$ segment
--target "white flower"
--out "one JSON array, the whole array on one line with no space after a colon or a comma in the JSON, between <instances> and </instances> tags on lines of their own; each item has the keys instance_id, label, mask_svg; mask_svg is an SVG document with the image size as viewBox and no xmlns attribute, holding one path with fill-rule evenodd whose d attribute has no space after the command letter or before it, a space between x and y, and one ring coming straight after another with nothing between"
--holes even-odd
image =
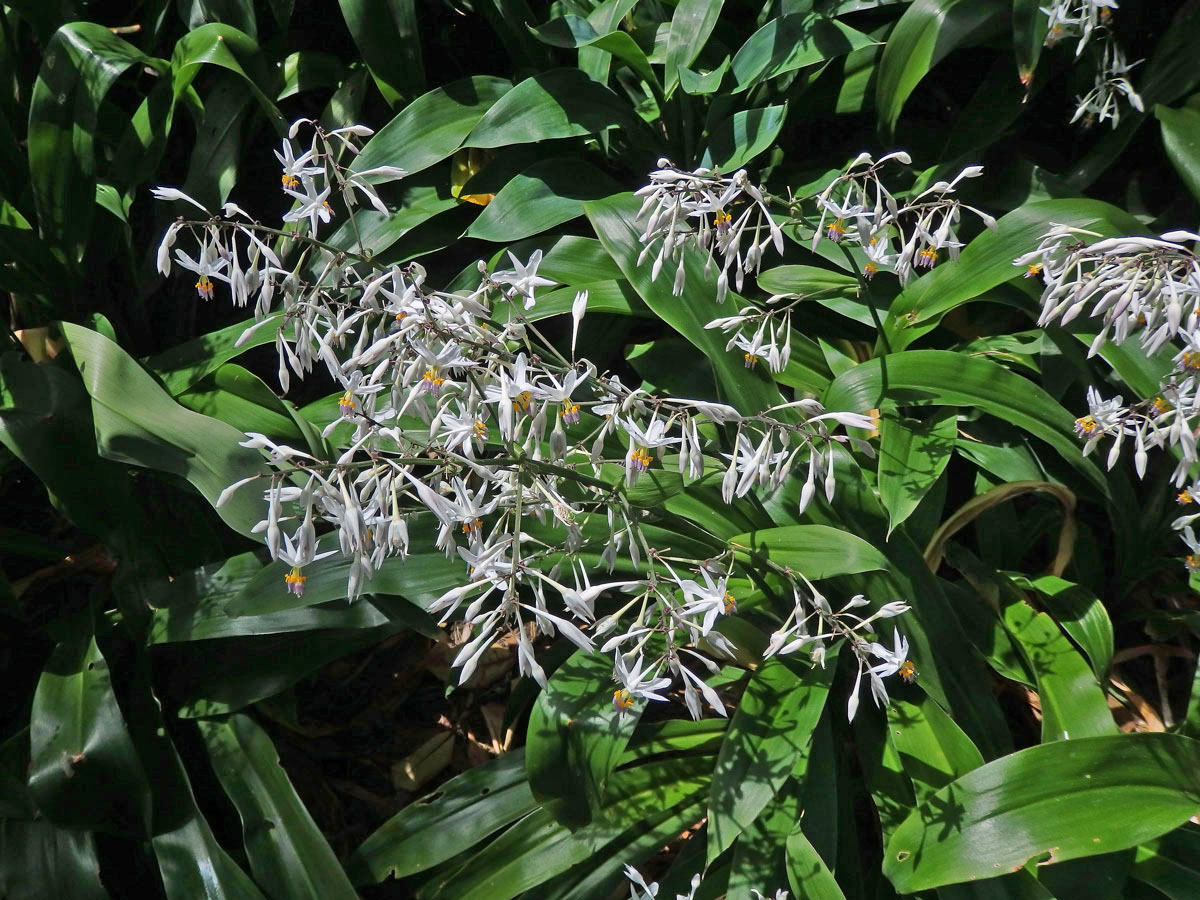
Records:
<instances>
[{"instance_id":1,"label":"white flower","mask_svg":"<svg viewBox=\"0 0 1200 900\"><path fill-rule=\"evenodd\" d=\"M328 223L333 215L332 210L327 201L331 188L327 185L324 190L318 192L312 179L306 176L302 180L305 193L301 194L289 188L285 188L285 193L300 202L301 206L284 214L283 222L297 222L305 218L310 220L310 234L315 238L317 234L317 221Z\"/></svg>"},{"instance_id":2,"label":"white flower","mask_svg":"<svg viewBox=\"0 0 1200 900\"><path fill-rule=\"evenodd\" d=\"M490 277L494 284L510 286L514 292L524 298L524 309L531 309L535 304L534 292L538 287L556 284L553 280L538 276L537 271L542 259L542 250L535 250L527 263L522 264L510 250L508 256L514 267L513 271L503 271L495 273Z\"/></svg>"}]
</instances>

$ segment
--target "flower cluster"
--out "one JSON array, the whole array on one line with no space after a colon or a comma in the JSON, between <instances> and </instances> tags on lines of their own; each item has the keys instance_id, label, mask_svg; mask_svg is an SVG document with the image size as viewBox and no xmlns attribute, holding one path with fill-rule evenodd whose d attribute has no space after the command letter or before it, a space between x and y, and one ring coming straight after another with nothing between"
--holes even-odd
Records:
<instances>
[{"instance_id":1,"label":"flower cluster","mask_svg":"<svg viewBox=\"0 0 1200 900\"><path fill-rule=\"evenodd\" d=\"M908 166L912 161L906 152L889 153L876 161L867 153L861 154L817 196L821 214L811 242L814 251L823 238L838 244L857 244L867 258L862 275L870 280L883 267L891 268L904 285L910 280L916 269L931 268L938 262L943 250L954 260L962 246L956 232L964 208L977 215L988 228L995 229L995 220L987 213L965 204L953 195L960 181L982 175L982 166L968 166L950 181L941 180L901 202L883 183L880 176L881 168L891 160Z\"/></svg>"},{"instance_id":2,"label":"flower cluster","mask_svg":"<svg viewBox=\"0 0 1200 900\"><path fill-rule=\"evenodd\" d=\"M690 172L680 169L664 158L658 161L659 168L650 173L650 183L635 193L645 198L636 219L646 218L646 224L640 239L645 246L639 258L639 265L648 257L655 243L661 240L652 267L652 278L656 279L667 260L677 262L673 288L674 295L682 294L686 279L683 251L684 246L695 245L707 254L706 273L711 271L715 254L721 257L721 270L717 280L717 303L723 302L729 288L729 274L732 269L736 289L741 291L745 274L760 272L764 252L772 245L779 254L784 252L783 231L772 217L765 192L751 182L746 170L739 170L729 177L703 167Z\"/></svg>"},{"instance_id":3,"label":"flower cluster","mask_svg":"<svg viewBox=\"0 0 1200 900\"><path fill-rule=\"evenodd\" d=\"M1110 28L1114 11L1119 5L1113 0L1057 0L1051 6L1039 8L1049 19L1045 46L1052 47L1065 39L1076 38L1075 55L1079 58L1094 36L1098 36L1101 44L1099 52L1094 55L1096 60L1094 85L1090 91L1077 99L1077 108L1070 122L1082 121L1086 127L1110 119L1113 129L1119 124L1121 99L1140 112L1144 110L1142 99L1126 76L1141 60L1128 64L1123 50L1118 46Z\"/></svg>"},{"instance_id":4,"label":"flower cluster","mask_svg":"<svg viewBox=\"0 0 1200 900\"><path fill-rule=\"evenodd\" d=\"M1172 451L1178 459L1172 477L1177 489L1187 484L1198 461L1196 438L1200 423L1200 257L1185 245L1200 240L1200 235L1184 231L1169 232L1157 238L1132 236L1108 238L1080 229L1052 223L1036 249L1014 260L1014 265L1025 267L1027 277L1040 277L1044 284L1039 325L1068 324L1086 310L1100 328L1090 345L1089 356L1099 353L1107 343L1120 344L1134 336L1148 357L1170 347L1175 350L1172 370L1161 379L1155 394L1126 405L1120 396L1105 399L1094 386L1087 391L1088 413L1075 421L1075 431L1084 442L1083 455L1091 454L1104 438L1111 438L1106 464L1111 470L1126 447L1132 447L1135 472L1143 478L1151 449ZM1200 569L1200 555L1191 526L1196 516L1183 516L1173 523L1189 547L1188 567ZM1193 486L1179 492L1177 502L1189 506L1200 496L1200 483L1193 481ZM1101 238L1089 244L1084 238Z\"/></svg>"},{"instance_id":5,"label":"flower cluster","mask_svg":"<svg viewBox=\"0 0 1200 900\"><path fill-rule=\"evenodd\" d=\"M626 864L624 872L630 883L630 900L666 900L666 897L659 897L659 886L657 882L647 883L641 874L632 866ZM697 873L690 881L689 889L686 894L676 894L675 900L693 900L701 883L701 874ZM751 889L751 893L758 900L788 900L790 895L788 890L779 888L772 897L768 897L755 889Z\"/></svg>"},{"instance_id":6,"label":"flower cluster","mask_svg":"<svg viewBox=\"0 0 1200 900\"><path fill-rule=\"evenodd\" d=\"M390 558L410 555L410 536L427 530L438 550L465 563L464 580L426 607L441 617L459 616L473 631L453 662L465 683L491 644L508 633L517 635L520 672L546 684L534 650L533 636L561 634L580 648L614 655L614 705L623 711L676 685L690 714L699 718L704 704L724 714L723 701L705 679L738 650L717 627L738 605L729 583L741 564L735 550L710 534L711 558L673 555L651 527L655 516L630 493L648 470L671 468L687 483L719 474L726 499L780 486L796 469L808 468L801 505L809 503L819 481L832 499L834 446L850 443L869 451L868 444L837 429L873 427L869 416L830 410L807 398L760 410L657 394L625 384L574 353L589 296L582 290L571 306L572 338L569 352L543 336L535 323L539 290L557 283L544 275L540 250L524 261L509 253L507 268L479 262L477 284L458 291L433 290L421 265L379 267L367 256L259 225L233 205L200 221L174 223L159 253L164 260L179 237L189 233L200 247L195 259L177 250L179 264L228 284L235 303L254 307L255 319L240 340L267 326L274 329L281 387L321 366L337 384L336 411L318 441L301 450L252 433L242 446L260 450L275 470L263 492L268 514L258 526L272 557L290 566L285 589L303 595L307 566L337 551L349 560L348 595L369 591L371 576ZM358 127L323 133L299 157L286 141L280 157L285 191L298 193L293 218L335 184L346 203L364 182L332 162L334 144L365 133ZM845 638L871 675L877 701L880 651L862 635L876 616L854 622L832 613L812 636L818 662L826 640ZM765 350L766 329L745 354L763 353L774 369L786 364L788 323L782 349ZM290 239L303 251L290 268L280 260ZM219 502L264 477L254 476L227 488ZM724 434L737 435L732 453L721 453ZM169 188L155 195L198 203ZM778 573L799 588L802 576L783 569ZM598 567L611 574L593 582ZM311 231L326 219L317 211Z\"/></svg>"}]
</instances>

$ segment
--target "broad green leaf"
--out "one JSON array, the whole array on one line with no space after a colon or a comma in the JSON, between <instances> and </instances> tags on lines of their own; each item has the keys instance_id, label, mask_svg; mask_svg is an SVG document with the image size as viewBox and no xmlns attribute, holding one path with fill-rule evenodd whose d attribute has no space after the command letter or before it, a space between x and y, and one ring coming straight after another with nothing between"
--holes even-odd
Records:
<instances>
[{"instance_id":1,"label":"broad green leaf","mask_svg":"<svg viewBox=\"0 0 1200 900\"><path fill-rule=\"evenodd\" d=\"M109 668L94 639L85 632L59 645L50 657L36 687L31 711L29 791L41 814L57 826L144 836L149 829L150 787L114 696Z\"/></svg>"},{"instance_id":2,"label":"broad green leaf","mask_svg":"<svg viewBox=\"0 0 1200 900\"><path fill-rule=\"evenodd\" d=\"M283 403L260 378L237 364L227 363L177 397L176 401L188 409L232 426L241 432L258 433L263 434L278 442L300 448L305 447L305 437Z\"/></svg>"},{"instance_id":3,"label":"broad green leaf","mask_svg":"<svg viewBox=\"0 0 1200 900\"><path fill-rule=\"evenodd\" d=\"M241 77L280 137L286 134L288 127L272 98L278 95L281 81L279 68L268 60L254 39L237 28L214 22L191 30L176 43L171 56L172 80L177 101L190 87L204 65L213 65L227 70Z\"/></svg>"},{"instance_id":4,"label":"broad green leaf","mask_svg":"<svg viewBox=\"0 0 1200 900\"><path fill-rule=\"evenodd\" d=\"M861 364L838 377L826 392L823 402L827 409L858 411L879 408L885 398L900 403L926 403L937 405L976 407L1047 442L1106 497L1109 491L1105 477L1091 460L1083 458L1073 427L1074 417L1036 384L986 359L968 357L948 351L916 350L874 359Z\"/></svg>"},{"instance_id":5,"label":"broad green leaf","mask_svg":"<svg viewBox=\"0 0 1200 900\"><path fill-rule=\"evenodd\" d=\"M960 882L994 878L1034 860L1053 863L1125 849L1167 834L1200 810L1195 772L1200 771L1200 743L1176 735L1145 733L1059 741L1022 750L976 769L937 792L909 816L886 845L882 870L897 891L907 893Z\"/></svg>"},{"instance_id":6,"label":"broad green leaf","mask_svg":"<svg viewBox=\"0 0 1200 900\"><path fill-rule=\"evenodd\" d=\"M223 721L201 721L200 726L214 770L241 817L245 847L255 878L288 898L322 900L355 900L357 896L332 850L316 826L279 763L277 752L266 733L248 717L240 714Z\"/></svg>"},{"instance_id":7,"label":"broad green leaf","mask_svg":"<svg viewBox=\"0 0 1200 900\"><path fill-rule=\"evenodd\" d=\"M425 87L425 79L422 64L422 35L417 15L415 0L338 0L347 27L380 92L388 103L393 105L402 97L414 95Z\"/></svg>"},{"instance_id":8,"label":"broad green leaf","mask_svg":"<svg viewBox=\"0 0 1200 900\"><path fill-rule=\"evenodd\" d=\"M35 364L12 352L0 355L0 442L31 469L50 495L51 503L76 525L125 552L145 533L134 487L123 466L98 456L92 426L90 400L79 378L57 364Z\"/></svg>"},{"instance_id":9,"label":"broad green leaf","mask_svg":"<svg viewBox=\"0 0 1200 900\"><path fill-rule=\"evenodd\" d=\"M214 85L205 98L204 117L197 125L197 137L189 159L188 175L181 189L186 194L211 209L218 209L227 201L236 181L243 144L243 127L252 109L253 96L247 91L242 80L228 72L221 72L214 81Z\"/></svg>"},{"instance_id":10,"label":"broad green leaf","mask_svg":"<svg viewBox=\"0 0 1200 900\"><path fill-rule=\"evenodd\" d=\"M1154 112L1160 123L1163 143L1169 159L1183 181L1195 198L1200 201L1200 110L1187 107L1175 109L1162 105L1155 105Z\"/></svg>"},{"instance_id":11,"label":"broad green leaf","mask_svg":"<svg viewBox=\"0 0 1200 900\"><path fill-rule=\"evenodd\" d=\"M754 531L732 537L727 542L740 555L748 555L752 561L757 556L768 558L780 565L790 566L813 580L888 569L887 558L868 542L852 533L824 525L812 524L784 526Z\"/></svg>"},{"instance_id":12,"label":"broad green leaf","mask_svg":"<svg viewBox=\"0 0 1200 900\"><path fill-rule=\"evenodd\" d=\"M529 785L538 801L560 822L573 830L589 823L604 805L606 784L636 725L641 711L619 711L613 702L612 661L608 656L579 650L556 670L531 711L526 740L525 759Z\"/></svg>"},{"instance_id":13,"label":"broad green leaf","mask_svg":"<svg viewBox=\"0 0 1200 900\"><path fill-rule=\"evenodd\" d=\"M796 664L775 657L765 663L752 677L728 728L718 757L709 798L707 860L709 864L733 844L734 840L755 821L780 788L806 750L826 701L835 666L809 669L801 675L795 671Z\"/></svg>"},{"instance_id":14,"label":"broad green leaf","mask_svg":"<svg viewBox=\"0 0 1200 900\"><path fill-rule=\"evenodd\" d=\"M259 453L239 446L245 435L227 424L187 410L176 402L117 345L96 332L65 322L62 327L92 401L98 446L104 456L123 462L169 472L185 477L214 505L223 489L241 479L268 471ZM225 523L247 536L264 514L262 499L251 491L237 491L218 511Z\"/></svg>"},{"instance_id":15,"label":"broad green leaf","mask_svg":"<svg viewBox=\"0 0 1200 900\"><path fill-rule=\"evenodd\" d=\"M9 900L46 900L50 898L70 898L74 900L109 900L110 896L100 880L100 868L93 835L86 831L62 828L47 820L20 820L0 818L0 894Z\"/></svg>"},{"instance_id":16,"label":"broad green leaf","mask_svg":"<svg viewBox=\"0 0 1200 900\"><path fill-rule=\"evenodd\" d=\"M916 0L903 14L889 37L879 65L876 98L879 126L889 135L893 130L905 103L917 85L940 60L953 50L990 37L1006 22L1007 0Z\"/></svg>"},{"instance_id":17,"label":"broad green leaf","mask_svg":"<svg viewBox=\"0 0 1200 900\"><path fill-rule=\"evenodd\" d=\"M923 419L907 417L893 411L886 411L881 414L878 482L881 502L889 515L889 532L908 518L943 472L954 451L957 428L957 410L946 407Z\"/></svg>"},{"instance_id":18,"label":"broad green leaf","mask_svg":"<svg viewBox=\"0 0 1200 900\"><path fill-rule=\"evenodd\" d=\"M759 109L743 110L715 124L710 130L709 143L702 154L701 165L707 167L718 167L724 170L737 170L774 144L786 118L787 104Z\"/></svg>"},{"instance_id":19,"label":"broad green leaf","mask_svg":"<svg viewBox=\"0 0 1200 900\"><path fill-rule=\"evenodd\" d=\"M143 364L160 378L163 384L172 395L180 394L228 361L257 346L274 342L278 325L264 324L240 346L236 346L238 339L255 321L247 320L197 337L143 360ZM282 313L272 313L267 318L278 318L282 324Z\"/></svg>"},{"instance_id":20,"label":"broad green leaf","mask_svg":"<svg viewBox=\"0 0 1200 900\"><path fill-rule=\"evenodd\" d=\"M788 14L771 19L750 37L734 56L731 66L740 92L773 77L846 54L875 43L870 37L832 18L825 18L811 12Z\"/></svg>"},{"instance_id":21,"label":"broad green leaf","mask_svg":"<svg viewBox=\"0 0 1200 900\"><path fill-rule=\"evenodd\" d=\"M1030 581L1028 585L1042 594L1041 602L1065 631L1087 654L1095 674L1104 683L1111 665L1114 644L1113 625L1101 600L1085 587L1051 575L1046 575Z\"/></svg>"},{"instance_id":22,"label":"broad green leaf","mask_svg":"<svg viewBox=\"0 0 1200 900\"><path fill-rule=\"evenodd\" d=\"M452 779L428 796L415 800L373 832L347 861L347 872L355 884L379 883L390 877L399 878L430 868L467 850L494 832L538 809L526 776L524 750L518 750L471 769Z\"/></svg>"},{"instance_id":23,"label":"broad green leaf","mask_svg":"<svg viewBox=\"0 0 1200 900\"><path fill-rule=\"evenodd\" d=\"M639 205L630 194L585 203L585 211L603 246L616 262L625 277L651 309L709 358L716 373L723 400L745 412L757 412L781 403L782 398L775 386L764 377L745 370L743 358L725 350L726 338L717 330L704 328L708 322L746 304L731 292L723 307L715 302L715 287L705 275L703 256L689 247L683 250L687 276L682 297L672 295L674 263L665 264L658 280L652 280L649 259L643 267L638 265L640 229L634 219Z\"/></svg>"},{"instance_id":24,"label":"broad green leaf","mask_svg":"<svg viewBox=\"0 0 1200 900\"><path fill-rule=\"evenodd\" d=\"M958 260L940 265L926 275L911 282L893 302L885 322L888 344L894 352L903 349L933 328L945 313L1024 273L1013 265L1013 259L1035 248L1052 223L1079 227L1106 235L1140 233L1144 227L1127 213L1107 203L1086 199L1038 201L1026 204L998 220L996 232L986 230L964 248Z\"/></svg>"},{"instance_id":25,"label":"broad green leaf","mask_svg":"<svg viewBox=\"0 0 1200 900\"><path fill-rule=\"evenodd\" d=\"M887 302L877 296L876 291L861 291L858 280L852 276L826 269L801 265L784 265L760 273L758 280L759 287L774 294L797 294L841 315L871 327L886 315Z\"/></svg>"},{"instance_id":26,"label":"broad green leaf","mask_svg":"<svg viewBox=\"0 0 1200 900\"><path fill-rule=\"evenodd\" d=\"M1200 895L1200 828L1189 823L1137 848L1131 872L1132 877L1155 888L1171 900L1187 900Z\"/></svg>"},{"instance_id":27,"label":"broad green leaf","mask_svg":"<svg viewBox=\"0 0 1200 900\"><path fill-rule=\"evenodd\" d=\"M845 896L841 890L834 876L797 823L786 839L787 870L789 885L797 898L809 898L809 900L845 900Z\"/></svg>"},{"instance_id":28,"label":"broad green leaf","mask_svg":"<svg viewBox=\"0 0 1200 900\"><path fill-rule=\"evenodd\" d=\"M559 158L539 161L510 180L483 210L464 236L494 242L514 241L542 232L583 214L583 201L598 199L620 191L622 187L607 175L588 163L578 159Z\"/></svg>"},{"instance_id":29,"label":"broad green leaf","mask_svg":"<svg viewBox=\"0 0 1200 900\"><path fill-rule=\"evenodd\" d=\"M300 50L290 54L282 61L283 85L275 100L282 100L295 95L315 90L335 90L345 77L346 69L341 60L333 54L318 50Z\"/></svg>"},{"instance_id":30,"label":"broad green leaf","mask_svg":"<svg viewBox=\"0 0 1200 900\"><path fill-rule=\"evenodd\" d=\"M643 51L628 33L621 31L597 32L590 20L572 15L567 15L530 30L538 39L550 45L568 48L581 48L593 47L619 59L626 64L645 81L657 90L661 91L661 87ZM594 73L590 72L581 64L580 68L594 77ZM606 81L597 77L597 81Z\"/></svg>"},{"instance_id":31,"label":"broad green leaf","mask_svg":"<svg viewBox=\"0 0 1200 900\"><path fill-rule=\"evenodd\" d=\"M895 698L887 709L888 733L903 768L916 789L918 801L924 801L931 793L984 764L983 756L967 736L936 702L922 692L913 691L919 696L912 701Z\"/></svg>"},{"instance_id":32,"label":"broad green leaf","mask_svg":"<svg viewBox=\"0 0 1200 900\"><path fill-rule=\"evenodd\" d=\"M672 16L667 41L664 81L665 94L670 97L679 83L680 69L691 66L703 49L714 29L725 0L680 0Z\"/></svg>"},{"instance_id":33,"label":"broad green leaf","mask_svg":"<svg viewBox=\"0 0 1200 900\"><path fill-rule=\"evenodd\" d=\"M1114 733L1116 726L1096 676L1082 657L1047 614L1036 612L1020 600L1007 604L1003 611L1005 625L1026 656L1029 666L1036 676L1042 716L1042 742L1101 736Z\"/></svg>"},{"instance_id":34,"label":"broad green leaf","mask_svg":"<svg viewBox=\"0 0 1200 900\"><path fill-rule=\"evenodd\" d=\"M638 837L686 813L693 823L704 815L700 801L711 777L712 757L700 757L689 759L670 759L615 772L610 781L609 804L594 823L572 833L543 808L522 819L444 878L427 881L416 895L423 900L452 896L458 900L510 900L532 887L543 883L577 864L592 859L592 864L609 863Z\"/></svg>"},{"instance_id":35,"label":"broad green leaf","mask_svg":"<svg viewBox=\"0 0 1200 900\"><path fill-rule=\"evenodd\" d=\"M93 147L100 108L110 88L125 71L135 64L150 66L162 73L167 68L164 61L149 57L102 25L77 21L58 29L43 52L41 68L30 98L28 139L29 171L41 236L53 247L59 250L68 266L80 262L89 237L93 215L96 167Z\"/></svg>"},{"instance_id":36,"label":"broad green leaf","mask_svg":"<svg viewBox=\"0 0 1200 900\"><path fill-rule=\"evenodd\" d=\"M396 245L413 232L420 237L426 237L425 230L418 228L441 214L466 206L453 196L444 170L440 167L423 172L414 178L404 180L392 193L398 202L386 215L371 206L361 206L323 241L328 244L371 257L375 265L385 268L397 255ZM322 263L315 259L309 266L314 277L320 270ZM460 226L455 236L462 234Z\"/></svg>"},{"instance_id":37,"label":"broad green leaf","mask_svg":"<svg viewBox=\"0 0 1200 900\"><path fill-rule=\"evenodd\" d=\"M685 67L679 70L680 86L686 94L695 95L707 95L716 93L721 87L725 74L729 67L730 57L726 57L717 68L702 74Z\"/></svg>"},{"instance_id":38,"label":"broad green leaf","mask_svg":"<svg viewBox=\"0 0 1200 900\"><path fill-rule=\"evenodd\" d=\"M598 134L613 126L633 130L645 128L629 103L607 87L593 80L577 69L554 69L528 78L507 92L477 123L463 143L466 147L498 147L561 138Z\"/></svg>"},{"instance_id":39,"label":"broad green leaf","mask_svg":"<svg viewBox=\"0 0 1200 900\"><path fill-rule=\"evenodd\" d=\"M761 813L738 837L732 848L732 857L726 896L726 900L757 900L751 890L758 890L761 886L782 885L788 876L786 841L802 815L803 779L798 780L793 778L785 782L779 791Z\"/></svg>"},{"instance_id":40,"label":"broad green leaf","mask_svg":"<svg viewBox=\"0 0 1200 900\"><path fill-rule=\"evenodd\" d=\"M363 171L385 165L396 166L414 174L453 154L487 111L513 87L509 80L481 75L467 78L439 87L417 98L367 141L351 167L352 171Z\"/></svg>"}]
</instances>

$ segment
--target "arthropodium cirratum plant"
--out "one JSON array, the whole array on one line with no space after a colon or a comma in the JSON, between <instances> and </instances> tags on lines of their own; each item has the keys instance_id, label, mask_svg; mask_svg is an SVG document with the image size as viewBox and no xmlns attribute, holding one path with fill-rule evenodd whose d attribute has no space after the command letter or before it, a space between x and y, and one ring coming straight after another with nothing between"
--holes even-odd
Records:
<instances>
[{"instance_id":1,"label":"arthropodium cirratum plant","mask_svg":"<svg viewBox=\"0 0 1200 900\"><path fill-rule=\"evenodd\" d=\"M350 558L348 595L357 596L386 557L409 552L409 518L420 509L437 521L437 547L469 564L467 582L444 593L428 609L448 617L461 609L474 634L454 659L461 684L471 677L485 649L510 628L517 634L520 671L546 685L526 623L549 635L560 633L582 649L614 654L614 707L626 711L640 700L666 700L661 692L679 679L689 713L699 719L703 700L721 715L725 705L698 671L720 671L709 656L731 657L738 648L714 626L738 604L726 582L739 566L733 546L707 559L675 555L649 538L627 493L656 463L671 463L690 482L722 469L721 496L728 504L758 486L779 487L797 467L807 472L799 503L801 513L819 488L833 500L835 447L844 443L871 455L870 443L838 429L871 430L876 420L860 411L828 411L807 397L753 409L630 388L575 353L588 298L585 290L572 303L572 347L566 356L525 316L551 281L538 275L541 252L496 272L480 262L478 288L457 294L429 289L421 265L378 271L364 253L333 252L318 240L318 229L334 215L328 199L335 190L351 208L359 193L379 204L368 178L402 178L393 166L355 172L338 164L331 149L371 133L362 125L329 131L299 119L281 149L282 187L298 204L283 220L309 224L301 243L324 260L311 282L288 270L264 239L272 235L233 203L216 216L174 188L155 189L160 200L186 200L209 214L208 220L172 223L158 250L159 269L170 272L171 250L185 229L199 242L194 257L175 247L174 263L196 274L196 292L207 300L224 281L238 306L254 304L256 321L243 336L274 325L281 386L308 373L318 360L345 389L326 437L344 420L355 429L347 450L331 462L252 433L242 446L262 449L277 470L264 492L269 514L259 525L271 556L290 565L286 589L303 594L306 566L336 550L318 551L317 519L336 526L339 550ZM682 171L663 159L643 191L644 257L657 247L653 277L668 259L678 260L673 291L683 291L685 245L722 259L717 299L724 300L731 269L737 284L783 241L766 196L742 170L727 177L708 170ZM870 274L889 264L903 280L960 246L954 232L963 207L953 195L957 177L900 204L881 182L880 168L900 153L879 160L861 155L815 199L822 212L816 236L866 249ZM805 574L762 557L754 560L785 583L793 609L770 638L765 656L808 650L814 664L824 665L827 641L844 641L856 656L858 672L846 713L853 719L864 674L876 704L887 703L886 676L916 672L898 628L887 645L873 639L881 621L905 613L907 604L895 600L861 615L869 601L860 594L832 605ZM790 353L790 311L799 297L781 296L707 324L734 333L727 349L742 349L745 368L786 369ZM597 553L610 572L623 553L638 577L594 583L585 553ZM631 597L618 611L596 618L595 599L610 589ZM290 142L302 127L312 127L312 144L298 156ZM554 537L527 532L531 520L555 525ZM591 518L604 521L603 541L586 532ZM230 484L219 503L261 476ZM268 315L276 297L282 300L282 318ZM980 174L974 165L958 178Z\"/></svg>"}]
</instances>

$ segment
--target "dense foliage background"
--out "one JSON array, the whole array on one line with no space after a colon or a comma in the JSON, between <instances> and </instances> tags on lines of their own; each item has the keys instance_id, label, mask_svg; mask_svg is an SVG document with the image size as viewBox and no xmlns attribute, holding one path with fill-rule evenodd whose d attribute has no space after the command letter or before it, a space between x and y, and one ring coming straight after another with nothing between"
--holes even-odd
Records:
<instances>
[{"instance_id":1,"label":"dense foliage background","mask_svg":"<svg viewBox=\"0 0 1200 900\"><path fill-rule=\"evenodd\" d=\"M0 697L0 896L615 898L632 863L673 897L705 870L696 898L791 890L796 897L1200 897L1200 744L1199 611L1177 538L1169 453L1154 458L1140 481L1129 462L1082 455L1072 422L1087 413L1086 389L1146 398L1171 368L1170 355L1111 345L1089 359L1094 322L1038 328L1041 285L1011 265L1055 222L1114 236L1197 228L1200 191L1200 3L1122 3L1104 26L1125 52L1142 110L1121 99L1119 121L1069 121L1095 81L1101 41L1046 46L1048 17L1030 0L852 2L400 0L7 4L0 15L0 280L10 315L0 367L0 646L8 687ZM499 640L464 687L449 670L465 635L424 610L463 576L431 543L384 564L360 600L346 601L344 559L314 563L303 598L290 595L251 528L265 513L252 491L215 510L222 489L265 466L240 440L253 431L327 459L347 442L345 429L322 439L342 392L317 376L279 392L271 328L237 348L248 313L155 270L160 237L187 205L154 202L150 187L174 185L214 210L231 200L272 226L289 207L271 152L296 118L375 127L356 166L403 166L409 177L377 186L389 212L341 207L322 240L348 251L364 242L377 268L419 260L434 283L468 291L478 283L477 261L545 253L540 273L561 285L532 311L552 342L569 342L575 291L591 294L581 341L599 368L667 394L731 401L751 384L838 410L879 411L875 458L845 453L836 498L795 514L802 477L727 509L714 482L648 477L635 501L675 545L725 549L748 535L777 562L825 579L829 596L903 600L918 678L848 722L849 653L819 669L760 658L785 608L744 558L737 612L718 627L745 652L711 679L731 713L690 722L678 697L631 715L609 714L611 661L544 638L537 645L550 687L516 677L514 640ZM996 233L965 217L962 254L903 285L885 271L865 286L847 255L813 244L813 208L786 222L787 244L740 293L758 303L779 292L811 296L792 318L792 360L782 373L728 374L724 336L701 327L718 313L712 278L691 278L680 297L638 263L635 191L664 157L682 168L746 169L777 198L813 196L859 153L905 149L913 162L894 167L895 190L916 192L977 163L985 173L960 185L962 199L999 220ZM870 559L811 544L812 525L855 536Z\"/></svg>"}]
</instances>

